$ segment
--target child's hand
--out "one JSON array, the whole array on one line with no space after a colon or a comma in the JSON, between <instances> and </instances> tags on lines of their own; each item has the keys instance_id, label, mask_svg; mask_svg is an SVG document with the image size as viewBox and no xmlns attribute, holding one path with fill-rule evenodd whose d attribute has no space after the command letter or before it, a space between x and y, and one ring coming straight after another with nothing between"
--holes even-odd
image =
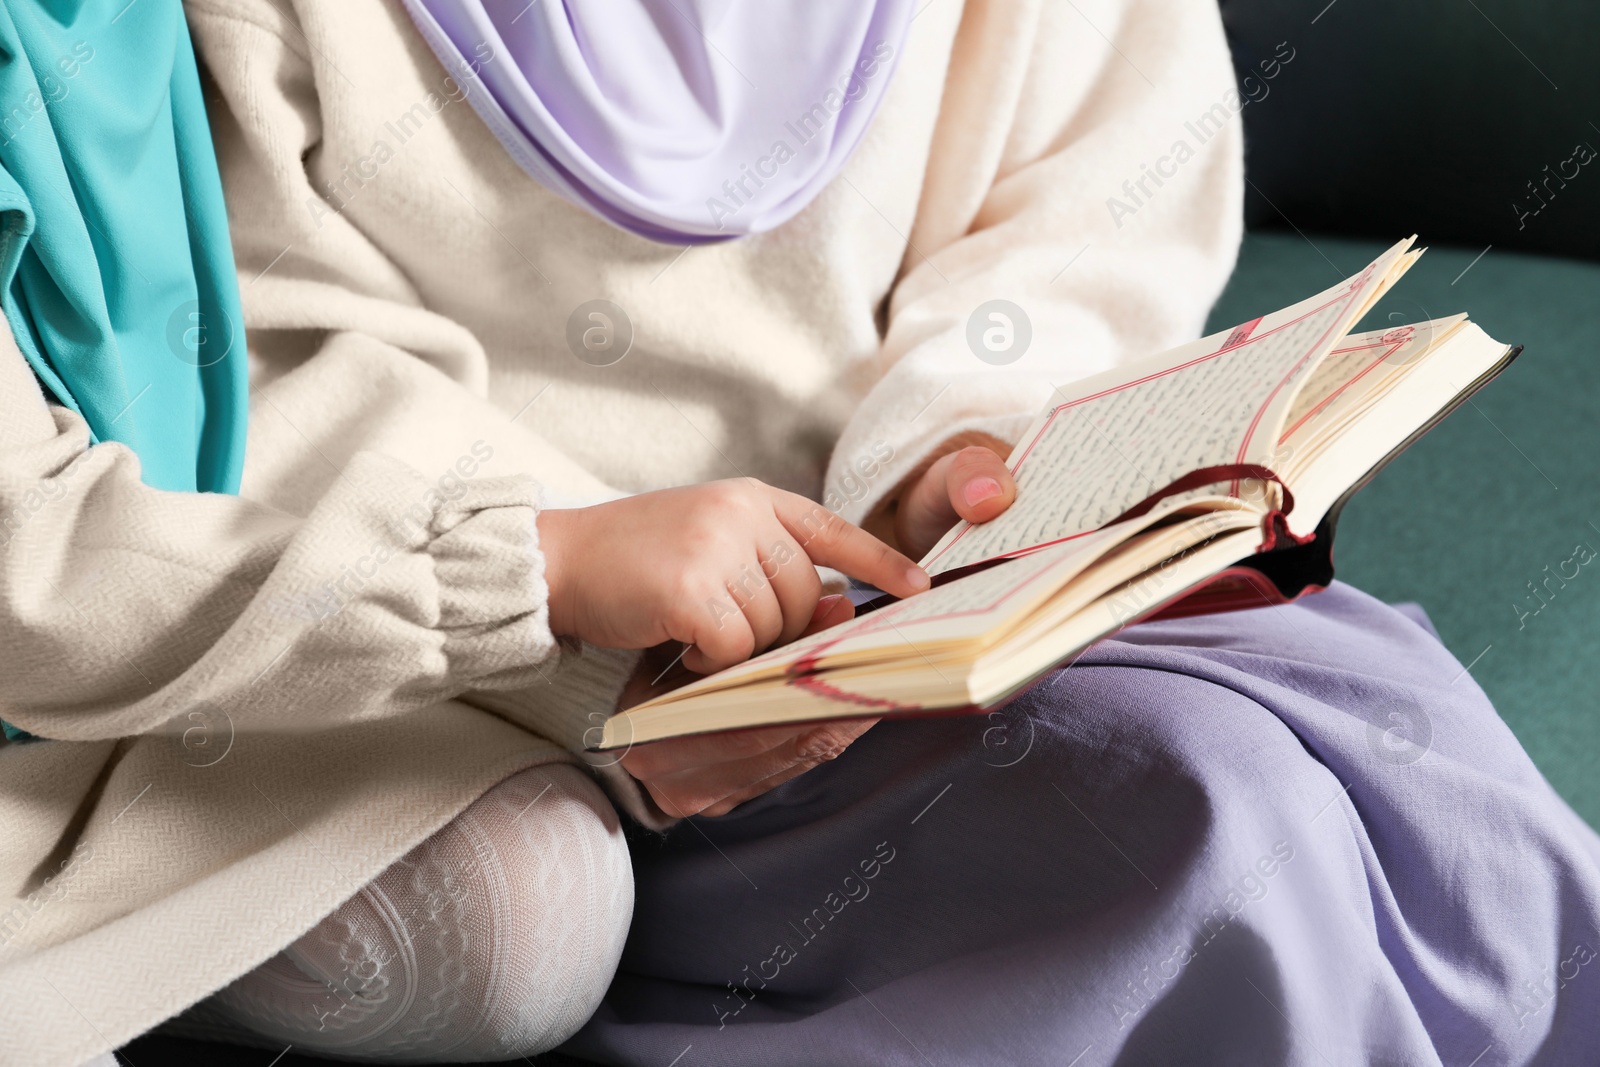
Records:
<instances>
[{"instance_id":1,"label":"child's hand","mask_svg":"<svg viewBox=\"0 0 1600 1067\"><path fill-rule=\"evenodd\" d=\"M537 519L546 563L551 629L604 647L646 648L671 639L691 645L682 662L692 670L705 674L738 663L765 647L797 637L812 619L822 587L813 564L827 565L900 597L928 589L929 579L911 560L816 503L751 479L738 479L646 493L588 508L543 511Z\"/></svg>"},{"instance_id":2,"label":"child's hand","mask_svg":"<svg viewBox=\"0 0 1600 1067\"><path fill-rule=\"evenodd\" d=\"M983 442L948 452L940 457L903 492L894 514L893 537L898 547L917 559L926 554L952 526L962 519L980 524L994 519L1012 505L1016 495L1016 485L1004 459L1011 447L989 436L968 435ZM869 521L869 528L878 529Z\"/></svg>"},{"instance_id":3,"label":"child's hand","mask_svg":"<svg viewBox=\"0 0 1600 1067\"><path fill-rule=\"evenodd\" d=\"M681 737L637 747L621 759L622 766L641 783L661 810L674 817L725 815L743 803L842 754L849 745L878 720L856 719L805 725L779 725L700 736Z\"/></svg>"},{"instance_id":4,"label":"child's hand","mask_svg":"<svg viewBox=\"0 0 1600 1067\"><path fill-rule=\"evenodd\" d=\"M676 738L636 747L624 753L619 763L640 782L661 810L676 817L720 815L839 754L877 719L835 720L818 724L786 725ZM686 679L672 676L674 645L648 650L617 704L619 712L682 684ZM855 612L847 597L822 598L804 634L848 621Z\"/></svg>"}]
</instances>

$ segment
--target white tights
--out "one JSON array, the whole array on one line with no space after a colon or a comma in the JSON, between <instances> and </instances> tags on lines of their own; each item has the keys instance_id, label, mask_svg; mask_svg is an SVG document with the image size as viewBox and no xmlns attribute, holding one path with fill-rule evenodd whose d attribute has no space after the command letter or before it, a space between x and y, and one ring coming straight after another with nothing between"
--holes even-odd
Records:
<instances>
[{"instance_id":1,"label":"white tights","mask_svg":"<svg viewBox=\"0 0 1600 1067\"><path fill-rule=\"evenodd\" d=\"M307 1051L334 1058L389 1063L498 1061L546 1051L576 1032L600 1002L618 963L632 912L633 886L628 854L616 813L592 779L577 767L553 764L528 769L501 782L278 955L167 1025L167 1032Z\"/></svg>"}]
</instances>

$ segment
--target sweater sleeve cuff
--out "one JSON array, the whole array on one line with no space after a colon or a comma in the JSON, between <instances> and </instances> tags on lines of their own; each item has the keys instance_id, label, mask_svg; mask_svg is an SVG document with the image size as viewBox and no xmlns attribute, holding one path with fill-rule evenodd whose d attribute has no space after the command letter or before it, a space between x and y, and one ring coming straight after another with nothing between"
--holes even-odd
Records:
<instances>
[{"instance_id":1,"label":"sweater sleeve cuff","mask_svg":"<svg viewBox=\"0 0 1600 1067\"><path fill-rule=\"evenodd\" d=\"M547 586L536 518L543 501L540 486L531 479L507 478L473 483L435 517L429 550L439 588L439 628L446 634L445 650L454 675L467 680L472 689L461 698L496 713L568 749L588 765L617 806L645 826L660 830L675 821L658 808L637 781L620 766L621 753L585 751L615 707L641 653L559 642L550 630Z\"/></svg>"},{"instance_id":2,"label":"sweater sleeve cuff","mask_svg":"<svg viewBox=\"0 0 1600 1067\"><path fill-rule=\"evenodd\" d=\"M469 482L458 496L434 512L427 551L431 558L438 591L437 629L444 635L443 649L453 676L474 687L499 688L529 684L549 669L543 664L557 652L557 641L549 627L548 594L536 520L541 501L541 487L530 478L512 477Z\"/></svg>"}]
</instances>

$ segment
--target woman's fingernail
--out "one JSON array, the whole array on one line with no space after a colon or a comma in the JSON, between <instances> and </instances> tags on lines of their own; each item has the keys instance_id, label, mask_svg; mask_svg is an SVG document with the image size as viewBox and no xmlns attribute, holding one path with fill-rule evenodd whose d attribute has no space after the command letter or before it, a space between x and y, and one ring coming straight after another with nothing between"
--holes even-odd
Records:
<instances>
[{"instance_id":1,"label":"woman's fingernail","mask_svg":"<svg viewBox=\"0 0 1600 1067\"><path fill-rule=\"evenodd\" d=\"M930 580L927 574L921 567L913 566L905 572L906 580L912 587L920 590L930 585Z\"/></svg>"},{"instance_id":2,"label":"woman's fingernail","mask_svg":"<svg viewBox=\"0 0 1600 1067\"><path fill-rule=\"evenodd\" d=\"M993 477L980 477L967 482L963 491L968 506L975 506L990 498L1000 495L1002 491L999 483Z\"/></svg>"}]
</instances>

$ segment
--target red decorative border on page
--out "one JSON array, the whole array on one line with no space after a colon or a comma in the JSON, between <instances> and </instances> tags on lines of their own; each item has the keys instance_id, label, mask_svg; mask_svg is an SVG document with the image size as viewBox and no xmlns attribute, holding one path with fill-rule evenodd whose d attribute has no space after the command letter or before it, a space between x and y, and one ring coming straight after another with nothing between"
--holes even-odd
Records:
<instances>
[{"instance_id":1,"label":"red decorative border on page","mask_svg":"<svg viewBox=\"0 0 1600 1067\"><path fill-rule=\"evenodd\" d=\"M1010 471L1015 476L1058 417L1076 407L1187 369L1239 350L1291 327L1336 304L1350 301L1366 287L1374 265L1370 266L1346 287L1344 293L1260 334L1253 332L1263 319L1258 318L1233 330L1216 350L1188 361L1062 404L1052 410L1045 423L1022 451ZM1323 344L1332 328L1331 324L1306 354L1277 383L1252 418L1236 457L1236 462L1242 463L1266 410L1284 386L1301 368L1313 352ZM1020 557L1085 535L1086 531L995 556L994 560ZM929 562L933 563L961 541L973 527L968 525ZM1235 479L1231 482L1228 496L1238 496L1239 482Z\"/></svg>"},{"instance_id":2,"label":"red decorative border on page","mask_svg":"<svg viewBox=\"0 0 1600 1067\"><path fill-rule=\"evenodd\" d=\"M922 705L904 704L850 692L828 683L817 676L821 659L826 652L843 642L858 636L896 628L893 616L915 602L914 598L895 602L873 612L869 621L818 645L788 667L786 671L786 683L836 701L859 704L866 708L903 711L920 710ZM936 613L918 619L909 626L990 612L1040 579L1052 569L1047 566L1019 581L985 604L963 609ZM914 649L915 645L908 637L905 642Z\"/></svg>"},{"instance_id":3,"label":"red decorative border on page","mask_svg":"<svg viewBox=\"0 0 1600 1067\"><path fill-rule=\"evenodd\" d=\"M1382 354L1345 382L1284 431L1278 440L1281 444L1352 386L1403 348L1410 340L1414 331L1412 327L1407 326L1386 333L1377 342L1348 348L1332 350L1330 356L1366 350L1382 350ZM1388 340L1398 336L1398 340Z\"/></svg>"}]
</instances>

